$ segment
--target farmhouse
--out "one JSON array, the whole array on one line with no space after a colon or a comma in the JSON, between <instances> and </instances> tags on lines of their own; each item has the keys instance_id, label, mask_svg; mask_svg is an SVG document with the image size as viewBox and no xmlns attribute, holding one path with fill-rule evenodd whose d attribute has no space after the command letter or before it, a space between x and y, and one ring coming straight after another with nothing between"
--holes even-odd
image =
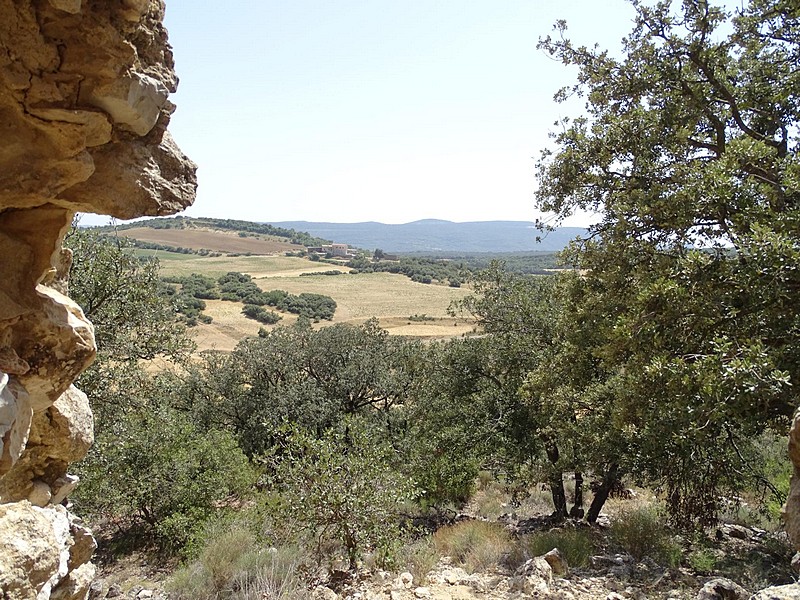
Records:
<instances>
[{"instance_id":1,"label":"farmhouse","mask_svg":"<svg viewBox=\"0 0 800 600\"><path fill-rule=\"evenodd\" d=\"M356 255L356 249L350 249L347 244L338 243L334 243L329 245L324 245L316 247L307 247L306 249L309 254L325 255L329 254L334 257L340 257L345 258Z\"/></svg>"}]
</instances>

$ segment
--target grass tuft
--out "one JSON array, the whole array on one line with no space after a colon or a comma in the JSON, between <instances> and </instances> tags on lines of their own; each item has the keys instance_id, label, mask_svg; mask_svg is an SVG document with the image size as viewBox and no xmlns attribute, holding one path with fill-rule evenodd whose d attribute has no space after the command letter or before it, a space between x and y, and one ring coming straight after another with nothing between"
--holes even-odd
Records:
<instances>
[{"instance_id":1,"label":"grass tuft","mask_svg":"<svg viewBox=\"0 0 800 600\"><path fill-rule=\"evenodd\" d=\"M649 505L640 506L621 510L612 524L610 532L613 540L626 552L638 561L647 556L659 563L671 567L677 566L680 562L682 554L682 548L675 540L671 531L666 525L666 519L662 511L657 507Z\"/></svg>"},{"instance_id":2,"label":"grass tuft","mask_svg":"<svg viewBox=\"0 0 800 600\"><path fill-rule=\"evenodd\" d=\"M499 564L512 550L512 541L508 532L498 523L470 520L441 528L433 536L434 546L440 554L450 556L457 565L462 567L468 572L484 571Z\"/></svg>"},{"instance_id":3,"label":"grass tuft","mask_svg":"<svg viewBox=\"0 0 800 600\"><path fill-rule=\"evenodd\" d=\"M538 532L526 535L520 538L514 551L509 558L509 566L516 568L530 558L543 555L556 547L561 552L570 567L583 567L587 565L594 551L594 546L590 530L583 528L567 528Z\"/></svg>"}]
</instances>

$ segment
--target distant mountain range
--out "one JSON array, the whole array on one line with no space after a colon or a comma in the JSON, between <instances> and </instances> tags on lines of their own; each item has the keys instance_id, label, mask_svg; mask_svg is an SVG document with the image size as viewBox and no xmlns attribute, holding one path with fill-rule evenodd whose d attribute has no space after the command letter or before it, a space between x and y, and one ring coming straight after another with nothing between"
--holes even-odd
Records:
<instances>
[{"instance_id":1,"label":"distant mountain range","mask_svg":"<svg viewBox=\"0 0 800 600\"><path fill-rule=\"evenodd\" d=\"M586 233L586 229L573 227L559 228L551 232L540 232L533 222L519 221L491 221L458 223L444 220L427 219L404 224L386 224L375 222L349 223L334 223L301 221L273 222L275 226L307 232L313 236L372 250L378 248L391 253L426 252L527 252L531 251L552 252L561 250L574 238Z\"/></svg>"}]
</instances>

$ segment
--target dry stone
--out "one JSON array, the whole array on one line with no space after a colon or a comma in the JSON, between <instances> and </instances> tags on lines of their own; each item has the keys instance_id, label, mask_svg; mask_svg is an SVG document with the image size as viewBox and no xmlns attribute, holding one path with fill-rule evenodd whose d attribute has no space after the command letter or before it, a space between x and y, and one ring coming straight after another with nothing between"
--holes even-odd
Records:
<instances>
[{"instance_id":1,"label":"dry stone","mask_svg":"<svg viewBox=\"0 0 800 600\"><path fill-rule=\"evenodd\" d=\"M71 463L85 456L94 436L88 398L71 384L95 357L94 330L79 307L63 294L71 256L61 245L77 210L125 218L173 213L192 203L196 189L195 165L186 158L166 131L174 107L167 97L178 85L163 24L163 0L120 0L116 2L88 2L81 0L0 0L0 168L0 254L7 258L0 268L0 596L8 600L85 599L95 571L89 561L96 544L89 531L60 505L79 482L67 472Z\"/></svg>"},{"instance_id":2,"label":"dry stone","mask_svg":"<svg viewBox=\"0 0 800 600\"><path fill-rule=\"evenodd\" d=\"M793 466L793 473L791 479L789 492L784 510L784 518L785 528L791 542L796 550L800 550L800 410L795 412L789 435L789 456Z\"/></svg>"},{"instance_id":3,"label":"dry stone","mask_svg":"<svg viewBox=\"0 0 800 600\"><path fill-rule=\"evenodd\" d=\"M751 598L751 600L800 600L800 584L794 584L769 587L754 594Z\"/></svg>"}]
</instances>

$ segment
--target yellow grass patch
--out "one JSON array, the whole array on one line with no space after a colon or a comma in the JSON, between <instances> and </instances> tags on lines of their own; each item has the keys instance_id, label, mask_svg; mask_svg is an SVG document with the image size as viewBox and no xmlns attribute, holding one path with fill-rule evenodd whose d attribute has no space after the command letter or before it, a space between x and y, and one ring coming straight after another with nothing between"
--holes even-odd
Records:
<instances>
[{"instance_id":1,"label":"yellow grass patch","mask_svg":"<svg viewBox=\"0 0 800 600\"><path fill-rule=\"evenodd\" d=\"M471 294L469 289L417 283L402 275L385 273L347 274L347 269L296 257L273 256L202 257L185 259L181 255L182 260L162 260L161 271L163 275L181 276L196 273L217 277L231 271L250 274L263 291L281 289L293 294L316 293L331 296L338 304L333 322L324 321L314 326L321 327L335 323L359 324L373 317L378 318L380 325L391 334L430 339L443 339L462 335L473 331L474 323L448 316L447 309L450 303ZM256 335L260 327L270 329L275 326L266 326L241 315L242 304L217 300L206 300L206 314L212 317L213 323L206 325L198 325L191 330L199 350L215 349L230 352L243 337ZM301 273L323 272L336 269L345 271L342 275L334 276L319 275L300 277ZM291 314L282 314L283 319L276 326L291 324L298 318ZM409 319L413 315L426 315L433 320L416 321Z\"/></svg>"},{"instance_id":2,"label":"yellow grass patch","mask_svg":"<svg viewBox=\"0 0 800 600\"><path fill-rule=\"evenodd\" d=\"M197 273L213 277L219 277L233 271L248 274L255 278L282 276L296 277L305 272L319 272L338 269L332 265L310 261L303 258L275 255L269 256L209 257L201 257L179 260L160 260L161 274L167 276L184 276L193 273Z\"/></svg>"},{"instance_id":3,"label":"yellow grass patch","mask_svg":"<svg viewBox=\"0 0 800 600\"><path fill-rule=\"evenodd\" d=\"M280 288L292 294L316 293L330 296L338 303L334 322L361 322L374 316L382 319L395 318L394 326L399 326L401 322L409 326L409 316L423 314L439 319L447 317L447 308L453 300L461 299L470 293L468 289L417 283L402 275L383 273L371 273L355 275L297 277L264 277L255 280L261 289L268 291ZM410 322L412 326L426 329L433 326L435 322ZM448 327L454 327L451 320Z\"/></svg>"}]
</instances>

